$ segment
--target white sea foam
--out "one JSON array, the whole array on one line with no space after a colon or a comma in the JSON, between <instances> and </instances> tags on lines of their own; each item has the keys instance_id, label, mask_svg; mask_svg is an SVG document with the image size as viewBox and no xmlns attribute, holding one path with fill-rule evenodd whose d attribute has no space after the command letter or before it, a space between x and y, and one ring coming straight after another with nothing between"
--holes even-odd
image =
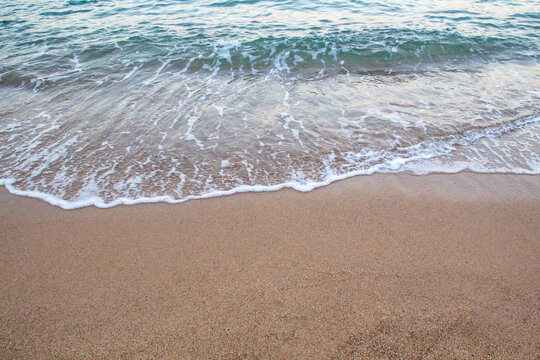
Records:
<instances>
[{"instance_id":1,"label":"white sea foam","mask_svg":"<svg viewBox=\"0 0 540 360\"><path fill-rule=\"evenodd\" d=\"M120 197L108 202L97 196L91 196L96 193L97 188L92 188L93 191L88 191L88 195L74 201L65 200L54 195L38 191L16 189L12 184L16 181L12 179L0 179L0 185L5 186L8 191L15 195L40 199L52 205L68 210L91 206L95 206L99 208L109 208L121 205L130 205L146 203L157 203L162 202L175 204L193 200L232 195L237 193L254 192L271 192L289 188L302 192L308 192L335 182L357 176L374 174L378 172L383 173L393 173L407 171L419 175L426 175L432 173L458 173L464 171L469 171L481 173L499 173L540 175L540 161L533 170L517 169L491 169L485 168L478 164L472 164L464 162L451 164L432 164L406 166L409 161L420 160L416 157L409 160L397 158L387 162L384 166L378 166L362 171L354 171L338 175L334 174L327 176L324 181L301 182L291 181L273 185L241 185L229 190L217 190L197 195L192 195L180 198L167 195L160 196L131 198L127 197Z\"/></svg>"},{"instance_id":2,"label":"white sea foam","mask_svg":"<svg viewBox=\"0 0 540 360\"><path fill-rule=\"evenodd\" d=\"M520 1L504 8L488 2L475 4L478 11L456 21L454 11L465 5L445 2L433 17L433 2L419 1L405 8L397 1L356 3L350 6L325 1L299 7L297 2L237 2L226 3L168 2L154 8L126 3L104 7L89 7L81 2L53 0L30 5L15 1L18 17L26 21L9 22L0 52L0 180L11 192L40 198L66 208L93 205L107 207L119 204L162 201L175 202L247 191L271 191L285 187L307 191L350 176L407 171L417 174L466 171L537 174L540 167L539 83L538 42L534 34L530 2ZM89 8L64 22L57 15L71 13L72 6ZM214 21L217 9L225 21ZM134 24L133 16L148 19ZM404 20L395 27L396 14ZM365 16L353 16L359 8Z\"/></svg>"},{"instance_id":3,"label":"white sea foam","mask_svg":"<svg viewBox=\"0 0 540 360\"><path fill-rule=\"evenodd\" d=\"M483 138L496 138L514 128L528 124L537 124L540 120L540 116L521 120L518 124L508 125L503 125L483 131L471 131L460 138L453 139L449 141L429 141L422 145L418 145L410 148L406 151L404 156L396 156L381 160L381 154L373 151L359 154L350 154L348 160L354 162L361 158L367 163L375 162L375 164L362 169L337 174L331 164L320 181L310 180L300 171L291 174L291 180L277 184L267 185L247 185L243 184L227 190L214 189L198 195L190 195L178 198L169 195L132 197L121 196L111 201L106 201L97 195L99 191L99 187L93 178L89 179L86 186L79 194L76 200L67 200L55 195L39 191L19 189L13 185L17 180L10 178L0 179L0 185L4 185L11 194L41 199L53 205L66 209L73 209L88 206L94 206L102 208L143 203L165 202L170 203L180 203L190 200L230 195L245 192L266 192L289 188L303 192L310 191L350 177L380 173L408 172L420 175L424 175L432 173L455 173L467 171L487 173L540 174L540 158L533 159L529 169L506 167L490 167L477 162L460 160L452 161L446 160L442 157L464 150L459 147ZM139 175L128 179L124 184L130 189L144 181ZM221 168L228 168L233 164L228 160L221 160ZM180 173L181 185L187 181L185 175ZM207 183L213 181L209 176ZM249 168L248 164L244 160L244 165ZM333 163L330 158L329 164Z\"/></svg>"},{"instance_id":4,"label":"white sea foam","mask_svg":"<svg viewBox=\"0 0 540 360\"><path fill-rule=\"evenodd\" d=\"M200 74L182 73L175 78L164 71L171 62L162 58L160 67L146 68L135 59L125 61L126 72L114 78L130 80L107 87L86 89L90 95L85 102L76 102L60 87L30 95L20 90L4 91L6 108L0 129L0 183L15 194L39 198L67 209L93 205L100 207L161 201L173 203L244 192L273 191L285 188L307 191L353 176L405 171L417 174L469 171L491 173L540 174L540 127L537 108L538 94L529 90L539 77L533 68L517 64L496 65L479 73L455 73L435 72L429 76L387 75L365 77L355 74L297 80L276 71L289 72L291 57L276 49L276 67L263 76L234 77L219 71L220 62L197 64L212 72ZM511 69L527 75L515 84Z\"/></svg>"}]
</instances>

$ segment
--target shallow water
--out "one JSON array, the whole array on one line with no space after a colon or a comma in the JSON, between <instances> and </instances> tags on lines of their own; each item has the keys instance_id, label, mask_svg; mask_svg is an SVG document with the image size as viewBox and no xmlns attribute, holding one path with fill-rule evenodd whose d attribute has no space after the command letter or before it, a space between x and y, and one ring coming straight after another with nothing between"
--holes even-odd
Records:
<instances>
[{"instance_id":1,"label":"shallow water","mask_svg":"<svg viewBox=\"0 0 540 360\"><path fill-rule=\"evenodd\" d=\"M540 174L540 80L539 55L540 2L470 1L202 1L164 2L122 1L36 1L31 3L7 0L0 5L0 180L13 193L38 197L68 209L93 204L102 207L147 201L178 201L245 191L275 190L286 186L305 191L349 176L379 172L411 171L417 173L470 171Z\"/></svg>"}]
</instances>

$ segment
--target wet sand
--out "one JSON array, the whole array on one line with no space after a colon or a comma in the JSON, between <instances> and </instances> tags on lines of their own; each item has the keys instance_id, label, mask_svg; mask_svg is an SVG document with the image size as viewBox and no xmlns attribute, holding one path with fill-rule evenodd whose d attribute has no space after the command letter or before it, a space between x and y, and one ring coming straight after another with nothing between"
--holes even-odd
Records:
<instances>
[{"instance_id":1,"label":"wet sand","mask_svg":"<svg viewBox=\"0 0 540 360\"><path fill-rule=\"evenodd\" d=\"M271 193L241 194L174 205L154 204L115 207L111 209L86 208L66 211L35 199L12 196L4 189L0 190L0 359L398 359L425 358L448 359L539 359L540 351L540 176L462 174L452 175L379 175L358 177L307 193L285 190Z\"/></svg>"}]
</instances>

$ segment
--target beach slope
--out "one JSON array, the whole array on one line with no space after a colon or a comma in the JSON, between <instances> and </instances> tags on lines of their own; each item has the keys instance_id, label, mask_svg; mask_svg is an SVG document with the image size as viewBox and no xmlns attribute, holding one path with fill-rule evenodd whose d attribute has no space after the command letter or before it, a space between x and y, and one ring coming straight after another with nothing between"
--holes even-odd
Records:
<instances>
[{"instance_id":1,"label":"beach slope","mask_svg":"<svg viewBox=\"0 0 540 360\"><path fill-rule=\"evenodd\" d=\"M540 353L540 176L486 175L463 173L454 175L379 175L355 177L308 193L286 190L270 193L249 193L177 204L149 204L100 209L92 207L66 211L34 199L13 196L2 189L0 196L0 353L1 359L309 359L395 359L402 358L473 359L536 359Z\"/></svg>"}]
</instances>

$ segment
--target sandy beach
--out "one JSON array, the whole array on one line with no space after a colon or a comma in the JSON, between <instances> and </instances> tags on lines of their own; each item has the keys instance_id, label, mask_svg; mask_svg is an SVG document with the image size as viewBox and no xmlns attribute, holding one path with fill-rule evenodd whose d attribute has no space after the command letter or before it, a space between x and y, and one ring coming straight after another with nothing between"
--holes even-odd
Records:
<instances>
[{"instance_id":1,"label":"sandy beach","mask_svg":"<svg viewBox=\"0 0 540 360\"><path fill-rule=\"evenodd\" d=\"M92 207L66 211L35 199L17 197L0 190L0 359L473 359L540 359L540 176L510 175L484 175L464 173L455 175L379 175L355 177L308 193L285 190L269 193L249 193L177 204L149 204L100 209Z\"/></svg>"}]
</instances>

